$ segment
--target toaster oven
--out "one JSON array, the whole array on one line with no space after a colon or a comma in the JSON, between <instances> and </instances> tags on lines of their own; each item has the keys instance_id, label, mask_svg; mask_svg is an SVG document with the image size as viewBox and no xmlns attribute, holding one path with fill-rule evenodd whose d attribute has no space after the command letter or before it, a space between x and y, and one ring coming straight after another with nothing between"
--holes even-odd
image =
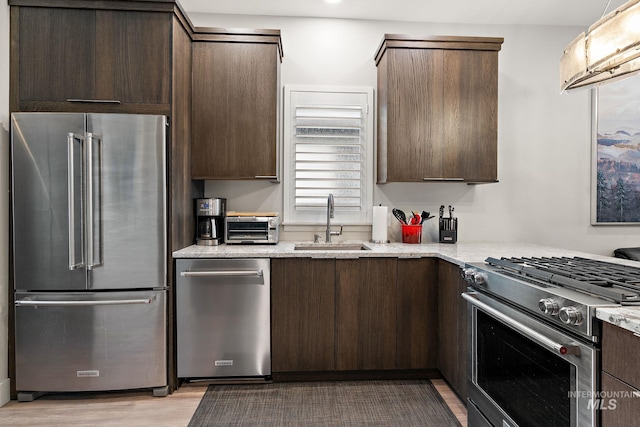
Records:
<instances>
[{"instance_id":1,"label":"toaster oven","mask_svg":"<svg viewBox=\"0 0 640 427\"><path fill-rule=\"evenodd\" d=\"M276 244L279 240L280 219L278 213L272 212L227 212L225 220L226 224L226 237L225 242L228 244Z\"/></svg>"}]
</instances>

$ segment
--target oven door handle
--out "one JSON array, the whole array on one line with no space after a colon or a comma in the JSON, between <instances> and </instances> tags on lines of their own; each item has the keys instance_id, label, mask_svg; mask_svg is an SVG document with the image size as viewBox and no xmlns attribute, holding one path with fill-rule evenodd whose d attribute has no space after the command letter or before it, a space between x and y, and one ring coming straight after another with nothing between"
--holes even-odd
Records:
<instances>
[{"instance_id":1,"label":"oven door handle","mask_svg":"<svg viewBox=\"0 0 640 427\"><path fill-rule=\"evenodd\" d=\"M477 293L469 292L471 293L462 293L462 297L471 304L494 317L513 329L542 346L551 351L562 356L571 355L580 355L580 350L578 346L558 343L542 334L504 314L490 306L480 301L476 297Z\"/></svg>"}]
</instances>

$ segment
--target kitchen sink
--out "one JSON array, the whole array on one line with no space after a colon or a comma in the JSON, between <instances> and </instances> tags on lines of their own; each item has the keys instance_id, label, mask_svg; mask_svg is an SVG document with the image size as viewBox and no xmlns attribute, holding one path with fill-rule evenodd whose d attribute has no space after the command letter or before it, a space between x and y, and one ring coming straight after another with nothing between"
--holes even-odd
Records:
<instances>
[{"instance_id":1,"label":"kitchen sink","mask_svg":"<svg viewBox=\"0 0 640 427\"><path fill-rule=\"evenodd\" d=\"M371 248L361 243L353 242L341 242L337 243L298 243L294 245L294 250L307 250L330 251L352 251L367 250L371 250Z\"/></svg>"}]
</instances>

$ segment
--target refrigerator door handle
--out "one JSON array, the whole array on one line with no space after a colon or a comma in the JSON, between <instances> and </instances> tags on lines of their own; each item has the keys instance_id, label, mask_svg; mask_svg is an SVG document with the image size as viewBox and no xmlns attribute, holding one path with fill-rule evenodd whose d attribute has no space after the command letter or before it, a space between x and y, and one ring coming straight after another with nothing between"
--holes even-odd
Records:
<instances>
[{"instance_id":1,"label":"refrigerator door handle","mask_svg":"<svg viewBox=\"0 0 640 427\"><path fill-rule=\"evenodd\" d=\"M32 300L24 299L15 301L15 306L39 306L58 307L81 306L94 306L117 305L151 304L157 298L153 297L148 297L150 298L138 299L108 300L81 300L75 301L53 300Z\"/></svg>"},{"instance_id":2,"label":"refrigerator door handle","mask_svg":"<svg viewBox=\"0 0 640 427\"><path fill-rule=\"evenodd\" d=\"M76 191L75 180L75 143L79 140L81 147L84 141L83 138L72 133L67 133L68 166L67 170L68 200L68 266L69 270L74 270L84 268L84 253L82 241L80 247L80 262L78 262L76 255L76 222L75 218L76 214L76 199L75 195ZM80 219L81 225L80 230L85 229L81 215ZM82 177L82 163L80 162Z\"/></svg>"},{"instance_id":3,"label":"refrigerator door handle","mask_svg":"<svg viewBox=\"0 0 640 427\"><path fill-rule=\"evenodd\" d=\"M87 247L86 251L87 255L87 269L92 270L103 265L101 202L101 193L100 191L102 167L102 141L91 133L87 133L86 136L86 181L87 206L86 209L86 237ZM95 193L94 180L94 141L98 142L98 151L97 155L98 159L97 171L98 177L97 190L97 194ZM95 243L97 239L99 261L95 262ZM98 229L96 234L95 222L97 214Z\"/></svg>"}]
</instances>

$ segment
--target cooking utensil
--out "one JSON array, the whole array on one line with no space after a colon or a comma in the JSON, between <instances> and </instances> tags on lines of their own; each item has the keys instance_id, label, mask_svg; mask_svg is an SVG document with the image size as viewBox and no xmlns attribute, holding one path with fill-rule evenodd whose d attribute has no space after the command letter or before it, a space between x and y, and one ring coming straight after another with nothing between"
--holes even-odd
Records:
<instances>
[{"instance_id":1,"label":"cooking utensil","mask_svg":"<svg viewBox=\"0 0 640 427\"><path fill-rule=\"evenodd\" d=\"M423 222L434 217L433 215L430 215L430 212L422 211L421 217L421 221L420 224L425 223Z\"/></svg>"},{"instance_id":2,"label":"cooking utensil","mask_svg":"<svg viewBox=\"0 0 640 427\"><path fill-rule=\"evenodd\" d=\"M398 209L394 208L392 211L393 215L399 220L401 224L407 224L407 221L406 216L404 212Z\"/></svg>"},{"instance_id":3,"label":"cooking utensil","mask_svg":"<svg viewBox=\"0 0 640 427\"><path fill-rule=\"evenodd\" d=\"M412 217L411 215L410 224L413 225L417 225L421 224L421 218L419 214L415 212L411 211Z\"/></svg>"}]
</instances>

